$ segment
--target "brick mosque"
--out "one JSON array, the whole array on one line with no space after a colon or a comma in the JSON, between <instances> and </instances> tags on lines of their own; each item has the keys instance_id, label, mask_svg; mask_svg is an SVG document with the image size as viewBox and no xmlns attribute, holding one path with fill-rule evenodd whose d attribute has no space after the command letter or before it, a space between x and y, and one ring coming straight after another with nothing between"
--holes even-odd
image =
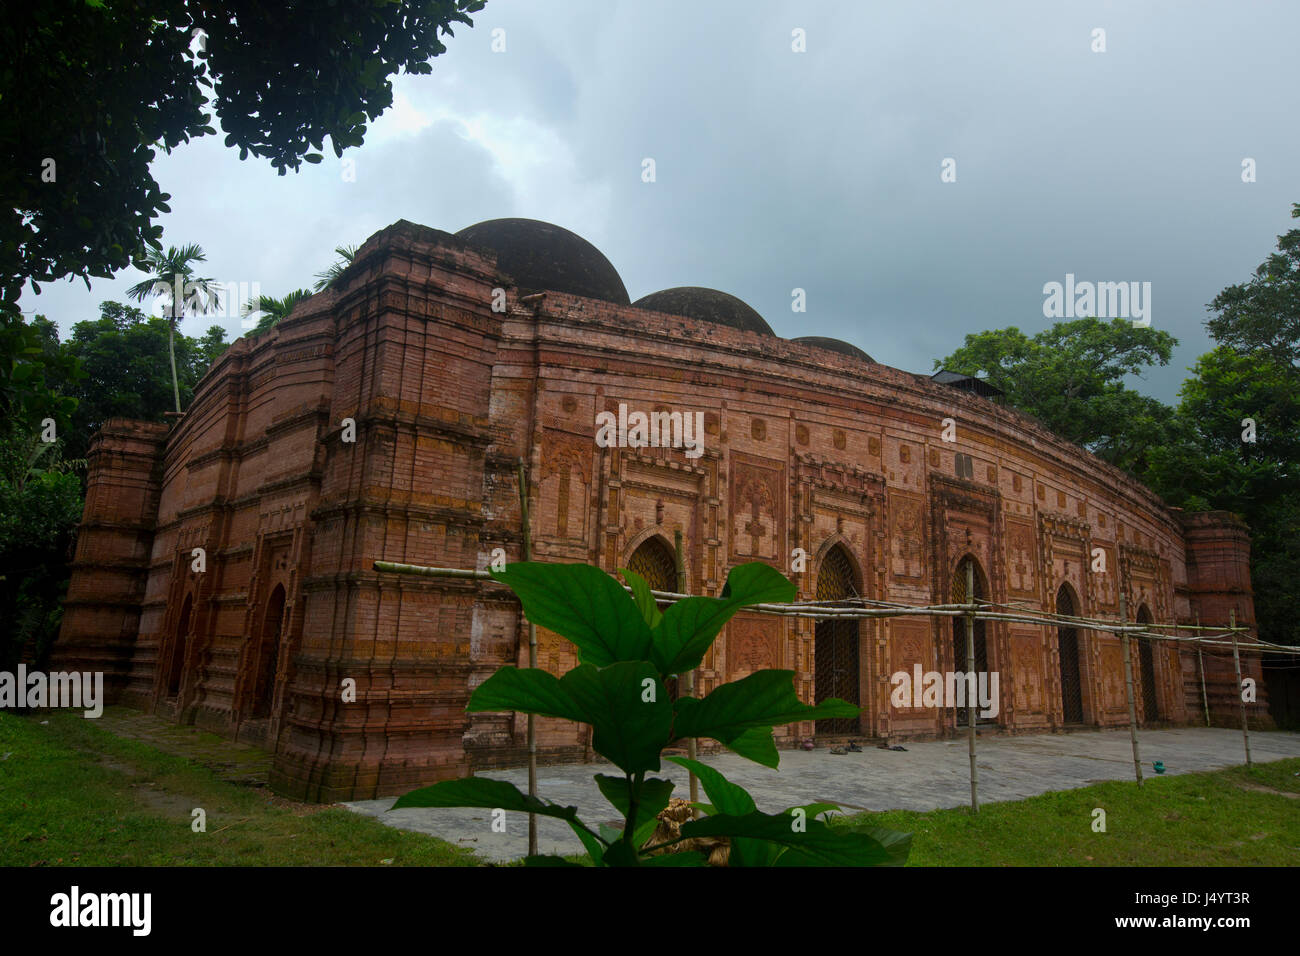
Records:
<instances>
[{"instance_id":1,"label":"brick mosque","mask_svg":"<svg viewBox=\"0 0 1300 956\"><path fill-rule=\"evenodd\" d=\"M1121 589L1136 620L1254 624L1247 529L1229 513L1182 514L1131 478L1001 403L985 383L952 375L920 376L882 365L851 344L819 337L780 339L744 301L714 290L677 287L631 302L617 271L595 247L565 229L527 219L483 222L455 234L400 221L369 238L340 279L266 333L237 340L207 373L178 424L110 420L92 444L86 502L55 664L103 671L111 699L262 746L274 753L271 787L289 796L322 801L368 798L527 759L522 715L465 713L469 692L502 664L527 664L527 628L512 593L493 582L376 573L375 560L482 570L496 548L517 560L523 546L518 474L523 461L533 560L637 568L658 588L677 591L677 531L689 593L718 594L732 565L767 561L796 580L801 600L855 596L921 605L965 599L965 562L974 562L977 598L1080 616L1116 616ZM763 667L790 668L802 700L842 697L862 706L860 719L778 727L778 742L934 737L957 733L964 710L891 706L889 674L966 669L951 617L843 622L740 614L727 626L697 674L697 695ZM1128 720L1121 641L1107 633L990 621L977 627L978 667L1000 672L1000 705L989 732L1016 733L1124 725ZM1216 723L1237 718L1232 657L1139 640L1132 653L1137 716L1144 725L1203 721L1201 679ZM599 412L701 413L700 447L609 447L594 440ZM539 719L540 759L571 762L591 757L587 727ZM539 628L539 664L558 674L576 664L568 642ZM1243 655L1244 672L1261 684L1258 654ZM803 572L791 571L795 548L808 555ZM944 419L953 419L956 441L944 441ZM1107 571L1091 570L1097 548ZM354 702L340 689L355 680Z\"/></svg>"}]
</instances>

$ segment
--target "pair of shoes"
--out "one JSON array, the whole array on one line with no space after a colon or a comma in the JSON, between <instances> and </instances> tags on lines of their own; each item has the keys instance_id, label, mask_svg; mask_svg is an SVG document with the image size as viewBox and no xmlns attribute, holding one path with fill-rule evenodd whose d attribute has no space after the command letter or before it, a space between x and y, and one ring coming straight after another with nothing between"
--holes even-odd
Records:
<instances>
[{"instance_id":1,"label":"pair of shoes","mask_svg":"<svg viewBox=\"0 0 1300 956\"><path fill-rule=\"evenodd\" d=\"M888 748L892 751L902 752L906 752L906 748L900 745L895 745Z\"/></svg>"},{"instance_id":2,"label":"pair of shoes","mask_svg":"<svg viewBox=\"0 0 1300 956\"><path fill-rule=\"evenodd\" d=\"M862 749L856 742L850 741L847 748L848 752L862 752Z\"/></svg>"},{"instance_id":3,"label":"pair of shoes","mask_svg":"<svg viewBox=\"0 0 1300 956\"><path fill-rule=\"evenodd\" d=\"M847 752L844 748L840 747L832 747L829 752L834 755L842 755Z\"/></svg>"}]
</instances>

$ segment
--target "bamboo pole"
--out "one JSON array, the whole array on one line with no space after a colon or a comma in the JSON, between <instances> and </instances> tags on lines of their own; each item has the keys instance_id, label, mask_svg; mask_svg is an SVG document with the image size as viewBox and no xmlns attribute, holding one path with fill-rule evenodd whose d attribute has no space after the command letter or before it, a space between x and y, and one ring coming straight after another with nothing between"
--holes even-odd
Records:
<instances>
[{"instance_id":1,"label":"bamboo pole","mask_svg":"<svg viewBox=\"0 0 1300 956\"><path fill-rule=\"evenodd\" d=\"M970 768L971 807L973 813L978 813L977 780L978 776L976 750L976 725L977 703L971 678L975 672L974 611L968 611L966 618L967 699L968 741ZM974 562L968 558L966 565L966 599L974 607ZM978 687L977 678L974 682Z\"/></svg>"},{"instance_id":2,"label":"bamboo pole","mask_svg":"<svg viewBox=\"0 0 1300 956\"><path fill-rule=\"evenodd\" d=\"M1205 722L1207 727L1211 726L1206 687L1202 647L1199 641L1197 645L1198 665L1202 699ZM1199 631L1199 612L1195 618Z\"/></svg>"},{"instance_id":3,"label":"bamboo pole","mask_svg":"<svg viewBox=\"0 0 1300 956\"><path fill-rule=\"evenodd\" d=\"M1230 625L1233 630L1233 655L1236 674L1236 691L1240 701L1242 727L1246 758L1246 764L1249 769L1252 765L1247 714L1242 684L1242 680L1236 628L1235 607L1230 612Z\"/></svg>"},{"instance_id":4,"label":"bamboo pole","mask_svg":"<svg viewBox=\"0 0 1300 956\"><path fill-rule=\"evenodd\" d=\"M674 534L677 579L676 586L679 593L685 593L687 589L687 581L684 557L683 538L682 532L679 528ZM692 769L688 775L689 785L689 794L692 805L691 812L692 818L697 818L698 814L694 806L699 801L698 780ZM695 668L684 676L684 696L693 697L695 690ZM697 739L691 736L687 741L688 758L693 761L697 759Z\"/></svg>"},{"instance_id":5,"label":"bamboo pole","mask_svg":"<svg viewBox=\"0 0 1300 956\"><path fill-rule=\"evenodd\" d=\"M1206 627L1201 629L1219 632L1202 637L1177 638L1150 632L1148 626L1168 627L1172 625L1123 624L1117 621L1100 618L1075 618L1045 613L1035 614L1006 614L987 611L985 605L896 606L876 608L832 608L795 602L787 604L766 603L747 606L746 612L819 620L835 617L850 619L885 619L904 616L963 617L972 611L977 620L1030 624L1050 627L1065 626L1114 634L1130 633L1156 640L1224 647L1232 647L1231 629ZM374 571L430 577L445 577L491 581L493 577L486 571L434 567L374 560L372 567ZM1300 655L1300 648L1255 639L1244 651L1254 653L1273 651L1283 654ZM651 594L661 603L668 603L690 596L682 593L652 590Z\"/></svg>"},{"instance_id":6,"label":"bamboo pole","mask_svg":"<svg viewBox=\"0 0 1300 956\"><path fill-rule=\"evenodd\" d=\"M1135 773L1139 788L1144 784L1140 759L1132 669L1130 636L1126 631L1120 634L1123 648L1125 680L1130 732ZM1126 622L1126 595L1121 582L1119 598L1119 608L1121 623Z\"/></svg>"},{"instance_id":7,"label":"bamboo pole","mask_svg":"<svg viewBox=\"0 0 1300 956\"><path fill-rule=\"evenodd\" d=\"M518 460L518 480L521 515L522 555L524 561L531 561L531 539L525 468L522 458ZM530 797L537 798L537 757L535 716L530 713L527 717L528 783L528 793ZM538 855L537 819L535 813L528 813L528 855L533 856ZM530 668L537 668L537 641L535 624L528 621L528 656Z\"/></svg>"}]
</instances>

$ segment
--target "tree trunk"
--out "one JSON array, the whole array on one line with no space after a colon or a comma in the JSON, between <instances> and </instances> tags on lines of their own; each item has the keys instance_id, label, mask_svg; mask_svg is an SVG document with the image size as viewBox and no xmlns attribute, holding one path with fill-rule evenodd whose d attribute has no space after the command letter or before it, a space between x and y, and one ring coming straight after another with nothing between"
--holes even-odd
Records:
<instances>
[{"instance_id":1,"label":"tree trunk","mask_svg":"<svg viewBox=\"0 0 1300 956\"><path fill-rule=\"evenodd\" d=\"M181 414L181 408L174 350L174 332L177 319L174 312L169 323L169 354L171 373L173 383L176 412Z\"/></svg>"}]
</instances>

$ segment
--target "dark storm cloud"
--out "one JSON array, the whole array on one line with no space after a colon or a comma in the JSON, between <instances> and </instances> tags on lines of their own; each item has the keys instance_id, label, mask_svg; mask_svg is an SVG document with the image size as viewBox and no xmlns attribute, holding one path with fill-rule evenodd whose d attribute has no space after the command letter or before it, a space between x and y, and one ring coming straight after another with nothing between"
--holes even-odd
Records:
<instances>
[{"instance_id":1,"label":"dark storm cloud","mask_svg":"<svg viewBox=\"0 0 1300 956\"><path fill-rule=\"evenodd\" d=\"M743 297L782 335L822 334L845 338L888 364L924 372L972 331L1016 325L1029 334L1045 327L1043 285L1073 273L1079 280L1152 282L1152 326L1170 331L1183 342L1170 368L1152 373L1143 389L1171 401L1185 369L1207 346L1204 305L1225 285L1245 280L1290 225L1289 204L1300 199L1300 135L1292 51L1300 9L1283 3L1146 4L550 3L491 1L472 30L458 30L430 77L403 78L397 85L401 102L356 151L356 182L343 182L336 162L282 178L210 140L184 148L158 165L158 178L175 196L165 239L202 243L216 276L258 280L276 296L311 281L339 243L354 243L400 217L453 231L480 219L517 215L556 221L594 241L619 269L632 296L682 284L713 286ZM69 325L129 283L53 287L23 302ZM1241 161L1250 156L1258 163L1258 183L1241 182ZM791 289L807 290L808 314L791 313ZM806 30L807 53L791 52L791 30ZM957 182L939 181L944 158L956 160ZM1091 52L1093 28L1106 30L1106 53ZM641 182L644 158L655 159L656 182ZM491 51L496 28L504 29L505 53Z\"/></svg>"}]
</instances>

